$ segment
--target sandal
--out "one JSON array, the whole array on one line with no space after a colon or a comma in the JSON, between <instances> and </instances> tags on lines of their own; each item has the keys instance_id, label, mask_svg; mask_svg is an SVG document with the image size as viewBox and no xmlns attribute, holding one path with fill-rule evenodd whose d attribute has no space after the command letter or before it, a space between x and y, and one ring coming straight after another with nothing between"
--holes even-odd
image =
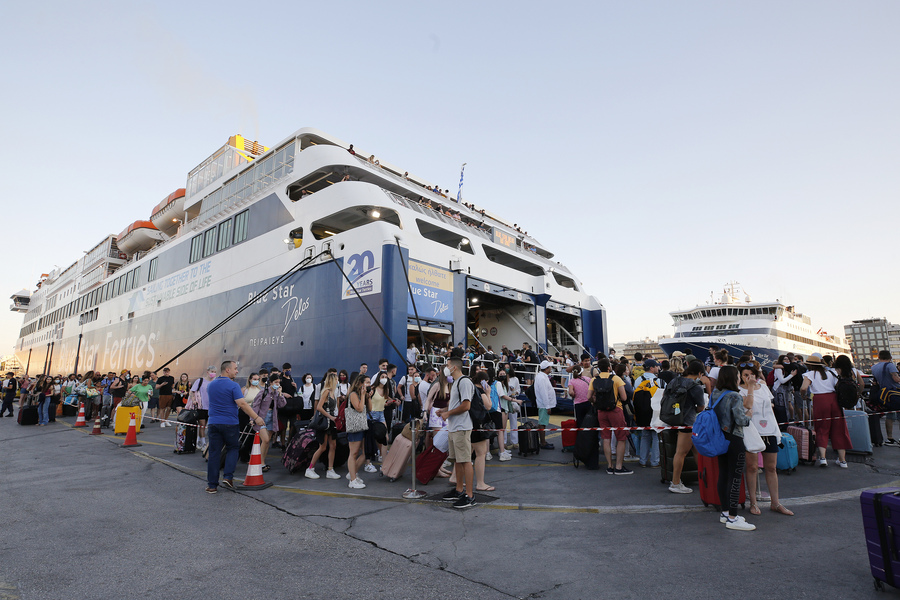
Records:
<instances>
[{"instance_id":1,"label":"sandal","mask_svg":"<svg viewBox=\"0 0 900 600\"><path fill-rule=\"evenodd\" d=\"M755 515L760 515L761 513L760 509L759 509L758 505L754 504L751 503L749 510L750 514Z\"/></svg>"},{"instance_id":2,"label":"sandal","mask_svg":"<svg viewBox=\"0 0 900 600\"><path fill-rule=\"evenodd\" d=\"M263 465L261 470L263 471L261 472L267 472L270 470L270 466L268 465Z\"/></svg>"},{"instance_id":3,"label":"sandal","mask_svg":"<svg viewBox=\"0 0 900 600\"><path fill-rule=\"evenodd\" d=\"M490 486L482 488L475 487L476 491L483 492L488 492L495 491L496 487L488 485Z\"/></svg>"},{"instance_id":4,"label":"sandal","mask_svg":"<svg viewBox=\"0 0 900 600\"><path fill-rule=\"evenodd\" d=\"M775 506L772 506L771 509L772 511L788 516L792 516L795 514L780 503Z\"/></svg>"}]
</instances>

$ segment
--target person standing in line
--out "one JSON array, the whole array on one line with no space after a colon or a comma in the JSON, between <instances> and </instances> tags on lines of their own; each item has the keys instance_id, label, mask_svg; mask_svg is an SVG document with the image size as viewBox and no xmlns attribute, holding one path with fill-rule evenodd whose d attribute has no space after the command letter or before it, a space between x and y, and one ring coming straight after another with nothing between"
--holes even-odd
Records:
<instances>
[{"instance_id":1,"label":"person standing in line","mask_svg":"<svg viewBox=\"0 0 900 600\"><path fill-rule=\"evenodd\" d=\"M600 433L603 446L603 450L607 463L607 474L614 475L632 475L633 471L624 466L625 448L630 432L622 429L616 429L615 433L616 441L615 465L613 461L613 455L611 446L613 433L612 428L624 428L626 425L623 406L627 399L625 388L625 382L620 375L610 372L610 360L603 358L597 361L598 378L603 379L613 378L613 393L616 399L616 406L611 410L597 410L599 426L603 428ZM589 402L596 405L598 401L594 384L596 380L592 380L589 387ZM616 367L617 371L626 369L625 365L620 362Z\"/></svg>"},{"instance_id":2,"label":"person standing in line","mask_svg":"<svg viewBox=\"0 0 900 600\"><path fill-rule=\"evenodd\" d=\"M321 386L321 394L315 409L326 416L330 422L326 431L317 433L317 439L320 444L310 460L310 464L305 473L306 478L319 479L320 477L314 470L320 456L327 450L328 468L326 472L326 479L340 479L334 470L334 464L337 442L337 432L335 424L338 412L338 404L336 395L337 381L337 373L329 372Z\"/></svg>"},{"instance_id":3,"label":"person standing in line","mask_svg":"<svg viewBox=\"0 0 900 600\"><path fill-rule=\"evenodd\" d=\"M207 370L206 378L201 377L196 380L191 388L191 395L193 396L195 404L200 404L197 408L198 412L198 448L202 449L207 445L206 433L206 428L208 416L209 401L208 392L208 384L217 378L217 370L214 365L210 365Z\"/></svg>"},{"instance_id":4,"label":"person standing in line","mask_svg":"<svg viewBox=\"0 0 900 600\"><path fill-rule=\"evenodd\" d=\"M750 524L741 516L737 515L741 484L744 474L746 461L743 434L743 428L749 425L752 412L752 399L745 400L739 392L739 375L736 367L729 365L720 366L716 383L716 389L710 399L710 405L715 404L714 410L723 433L729 444L728 450L717 458L719 466L718 493L723 510L719 520L729 529L743 531L751 531L756 529L755 525Z\"/></svg>"},{"instance_id":5,"label":"person standing in line","mask_svg":"<svg viewBox=\"0 0 900 600\"><path fill-rule=\"evenodd\" d=\"M588 400L590 392L590 379L584 375L583 369L581 365L573 365L571 372L572 375L569 381L568 390L568 394L573 400L574 415L576 422L576 426L580 428L584 417L590 412L591 406Z\"/></svg>"},{"instance_id":6,"label":"person standing in line","mask_svg":"<svg viewBox=\"0 0 900 600\"><path fill-rule=\"evenodd\" d=\"M49 376L42 376L34 387L34 393L38 395L39 426L46 426L49 422L49 408L53 387L52 378Z\"/></svg>"},{"instance_id":7,"label":"person standing in line","mask_svg":"<svg viewBox=\"0 0 900 600\"><path fill-rule=\"evenodd\" d=\"M234 380L238 372L237 362L227 360L220 365L222 374L203 386L207 389L207 400L209 445L206 493L215 494L219 485L219 476L222 450L226 450L222 486L234 491L233 476L238 460L240 442L238 413L239 409L249 416L253 424L259 427L265 427L265 421L247 404L240 387ZM207 371L215 372L214 367Z\"/></svg>"},{"instance_id":8,"label":"person standing in line","mask_svg":"<svg viewBox=\"0 0 900 600\"><path fill-rule=\"evenodd\" d=\"M280 375L271 375L265 392L259 390L259 375L254 373L247 382L251 385L245 390L241 389L245 400L249 402L255 413L261 416L266 424L263 428L253 424L254 431L260 434L261 448L262 471L267 473L270 469L266 461L271 442L277 434L280 428L278 410L284 406L286 401L283 396L282 379Z\"/></svg>"},{"instance_id":9,"label":"person standing in line","mask_svg":"<svg viewBox=\"0 0 900 600\"><path fill-rule=\"evenodd\" d=\"M672 460L673 468L673 478L668 490L673 493L687 494L693 491L681 482L681 476L686 458L689 452L693 451L695 458L699 461L697 452L692 443L692 433L691 428L698 412L704 410L705 404L704 392L705 387L699 379L707 373L704 365L698 359L689 363L683 374L676 377L673 381L670 393L683 397L681 409L683 413L683 425L690 428L678 430L675 454Z\"/></svg>"},{"instance_id":10,"label":"person standing in line","mask_svg":"<svg viewBox=\"0 0 900 600\"><path fill-rule=\"evenodd\" d=\"M837 465L842 468L848 468L846 461L846 450L853 448L843 411L838 404L835 389L837 378L833 371L827 369L818 353L813 353L806 362L807 369L802 376L803 381L800 393L802 398L807 398L809 393L813 393L813 418L815 422L816 444L819 457L816 464L821 467L827 467L826 450L830 438L833 449L838 453Z\"/></svg>"},{"instance_id":11,"label":"person standing in line","mask_svg":"<svg viewBox=\"0 0 900 600\"><path fill-rule=\"evenodd\" d=\"M9 412L5 416L13 418L14 414L12 406L15 399L19 384L13 372L7 372L2 384L3 400L0 409L0 417L4 416L4 412Z\"/></svg>"},{"instance_id":12,"label":"person standing in line","mask_svg":"<svg viewBox=\"0 0 900 600\"><path fill-rule=\"evenodd\" d=\"M364 482L358 474L365 435L364 431L347 434L349 447L348 464L348 487L352 489L362 489L366 487ZM348 405L345 411L352 410L363 413L367 413L372 392L370 385L371 379L363 373L355 379L348 396Z\"/></svg>"},{"instance_id":13,"label":"person standing in line","mask_svg":"<svg viewBox=\"0 0 900 600\"><path fill-rule=\"evenodd\" d=\"M173 386L173 405L176 415L179 414L186 404L187 399L191 386L189 377L187 373L182 373L179 378L179 381Z\"/></svg>"},{"instance_id":14,"label":"person standing in line","mask_svg":"<svg viewBox=\"0 0 900 600\"><path fill-rule=\"evenodd\" d=\"M456 480L456 487L442 497L444 501L453 502L453 508L464 509L477 505L474 496L474 472L471 460L472 454L471 434L472 430L472 422L468 411L476 394L475 386L471 379L465 377L462 370L463 362L460 356L452 354L444 368L444 375L448 378L452 377L453 382L451 388L448 408L439 410L437 416L448 421L449 445L449 461L453 463Z\"/></svg>"},{"instance_id":15,"label":"person standing in line","mask_svg":"<svg viewBox=\"0 0 900 600\"><path fill-rule=\"evenodd\" d=\"M873 377L880 387L885 390L900 390L900 372L897 367L892 361L892 354L887 350L881 350L878 356L879 361L872 366L871 371ZM885 432L886 434L885 445L894 446L900 446L900 442L893 438L894 420L900 420L897 413L890 413L885 416Z\"/></svg>"},{"instance_id":16,"label":"person standing in line","mask_svg":"<svg viewBox=\"0 0 900 600\"><path fill-rule=\"evenodd\" d=\"M534 386L535 397L538 410L539 437L542 450L553 450L556 446L547 442L545 436L545 428L550 425L549 414L551 409L556 406L556 394L550 381L549 376L553 363L546 360L539 363L539 371L535 377Z\"/></svg>"},{"instance_id":17,"label":"person standing in line","mask_svg":"<svg viewBox=\"0 0 900 600\"><path fill-rule=\"evenodd\" d=\"M173 396L174 377L170 376L170 369L167 367L163 369L163 375L157 379L157 388L159 395L158 415L161 421L160 425L161 429L172 425L168 423Z\"/></svg>"},{"instance_id":18,"label":"person standing in line","mask_svg":"<svg viewBox=\"0 0 900 600\"><path fill-rule=\"evenodd\" d=\"M773 397L761 374L758 361L739 362L740 378L740 393L744 399L744 404L750 403L752 407L751 421L765 444L763 455L763 465L767 487L771 498L770 510L792 517L793 513L779 502L779 484L776 470L778 447L781 436L772 406ZM762 514L757 504L758 460L757 453L746 451L746 461L749 466L746 473L747 489L750 500L750 513L754 515Z\"/></svg>"}]
</instances>

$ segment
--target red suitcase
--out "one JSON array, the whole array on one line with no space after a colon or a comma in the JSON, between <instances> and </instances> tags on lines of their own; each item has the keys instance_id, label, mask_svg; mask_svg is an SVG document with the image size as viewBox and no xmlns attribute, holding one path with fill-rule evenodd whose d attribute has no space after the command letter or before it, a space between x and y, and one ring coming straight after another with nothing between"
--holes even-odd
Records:
<instances>
[{"instance_id":1,"label":"red suitcase","mask_svg":"<svg viewBox=\"0 0 900 600\"><path fill-rule=\"evenodd\" d=\"M575 419L570 419L561 422L562 432L561 431L562 445L562 452L573 452L576 441L577 433L577 423Z\"/></svg>"},{"instance_id":2,"label":"red suitcase","mask_svg":"<svg viewBox=\"0 0 900 600\"><path fill-rule=\"evenodd\" d=\"M402 476L410 459L412 451L412 444L411 440L402 435L398 435L394 440L387 454L382 461L381 474L389 478L394 481Z\"/></svg>"},{"instance_id":3,"label":"red suitcase","mask_svg":"<svg viewBox=\"0 0 900 600\"><path fill-rule=\"evenodd\" d=\"M798 455L800 463L809 463L816 460L816 450L814 440L814 436L810 430L805 427L795 426L788 426L787 433L791 434L796 442L798 451Z\"/></svg>"},{"instance_id":4,"label":"red suitcase","mask_svg":"<svg viewBox=\"0 0 900 600\"><path fill-rule=\"evenodd\" d=\"M416 469L416 479L421 485L426 485L437 475L438 471L448 456L448 452L443 452L432 445L425 451L415 459Z\"/></svg>"},{"instance_id":5,"label":"red suitcase","mask_svg":"<svg viewBox=\"0 0 900 600\"><path fill-rule=\"evenodd\" d=\"M721 504L717 489L719 474L718 457L709 458L698 454L698 460L697 464L699 477L700 496L704 506L714 506L721 507ZM739 504L745 509L746 497L745 480L742 477L739 498ZM755 465L749 468L757 468Z\"/></svg>"}]
</instances>

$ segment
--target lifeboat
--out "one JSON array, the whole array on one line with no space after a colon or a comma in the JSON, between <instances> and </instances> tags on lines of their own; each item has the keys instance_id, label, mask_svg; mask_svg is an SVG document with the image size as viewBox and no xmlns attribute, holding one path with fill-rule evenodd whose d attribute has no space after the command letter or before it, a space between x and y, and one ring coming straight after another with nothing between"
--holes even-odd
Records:
<instances>
[{"instance_id":1,"label":"lifeboat","mask_svg":"<svg viewBox=\"0 0 900 600\"><path fill-rule=\"evenodd\" d=\"M184 216L185 188L180 188L165 198L152 210L150 220L155 227L170 237L175 234Z\"/></svg>"},{"instance_id":2,"label":"lifeboat","mask_svg":"<svg viewBox=\"0 0 900 600\"><path fill-rule=\"evenodd\" d=\"M117 245L119 250L130 256L136 252L149 250L154 246L156 242L165 238L154 224L149 221L140 220L133 223L119 234L117 238Z\"/></svg>"}]
</instances>

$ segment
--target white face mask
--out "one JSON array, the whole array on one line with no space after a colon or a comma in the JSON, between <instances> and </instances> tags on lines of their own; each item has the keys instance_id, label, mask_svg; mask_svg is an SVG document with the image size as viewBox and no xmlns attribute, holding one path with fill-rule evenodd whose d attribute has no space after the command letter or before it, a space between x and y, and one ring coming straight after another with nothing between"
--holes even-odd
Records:
<instances>
[{"instance_id":1,"label":"white face mask","mask_svg":"<svg viewBox=\"0 0 900 600\"><path fill-rule=\"evenodd\" d=\"M276 391L280 389L281 386L277 384L273 384L272 387Z\"/></svg>"},{"instance_id":2,"label":"white face mask","mask_svg":"<svg viewBox=\"0 0 900 600\"><path fill-rule=\"evenodd\" d=\"M451 376L451 371L449 367L444 367L443 372L446 378Z\"/></svg>"},{"instance_id":3,"label":"white face mask","mask_svg":"<svg viewBox=\"0 0 900 600\"><path fill-rule=\"evenodd\" d=\"M259 386L259 380L252 380L250 383L250 385L255 386Z\"/></svg>"},{"instance_id":4,"label":"white face mask","mask_svg":"<svg viewBox=\"0 0 900 600\"><path fill-rule=\"evenodd\" d=\"M313 380L311 377L307 377L305 380L305 381L307 384L311 384Z\"/></svg>"},{"instance_id":5,"label":"white face mask","mask_svg":"<svg viewBox=\"0 0 900 600\"><path fill-rule=\"evenodd\" d=\"M386 379L388 378L381 378L379 381L382 386L386 385L388 380Z\"/></svg>"},{"instance_id":6,"label":"white face mask","mask_svg":"<svg viewBox=\"0 0 900 600\"><path fill-rule=\"evenodd\" d=\"M421 377L417 376L414 379L415 382L417 383L421 382Z\"/></svg>"}]
</instances>

